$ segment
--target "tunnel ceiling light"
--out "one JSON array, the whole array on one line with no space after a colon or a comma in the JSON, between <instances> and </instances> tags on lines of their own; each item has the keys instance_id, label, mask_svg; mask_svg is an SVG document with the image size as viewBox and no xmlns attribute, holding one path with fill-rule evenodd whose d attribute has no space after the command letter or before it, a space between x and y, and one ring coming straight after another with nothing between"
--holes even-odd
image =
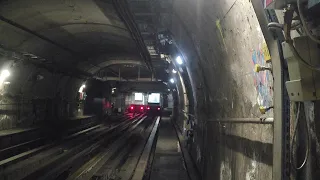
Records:
<instances>
[{"instance_id":1,"label":"tunnel ceiling light","mask_svg":"<svg viewBox=\"0 0 320 180\"><path fill-rule=\"evenodd\" d=\"M178 72L174 69L172 69L172 73L176 74Z\"/></svg>"},{"instance_id":2,"label":"tunnel ceiling light","mask_svg":"<svg viewBox=\"0 0 320 180\"><path fill-rule=\"evenodd\" d=\"M171 78L170 81L172 83L174 83L175 82L173 78Z\"/></svg>"},{"instance_id":3,"label":"tunnel ceiling light","mask_svg":"<svg viewBox=\"0 0 320 180\"><path fill-rule=\"evenodd\" d=\"M183 64L183 60L182 60L181 56L177 56L176 58L176 62L180 65L182 65Z\"/></svg>"}]
</instances>

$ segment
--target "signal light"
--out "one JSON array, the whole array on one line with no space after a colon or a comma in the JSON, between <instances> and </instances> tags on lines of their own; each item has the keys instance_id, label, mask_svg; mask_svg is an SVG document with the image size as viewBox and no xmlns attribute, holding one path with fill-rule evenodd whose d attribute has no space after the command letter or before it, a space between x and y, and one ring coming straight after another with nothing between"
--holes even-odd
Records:
<instances>
[{"instance_id":1,"label":"signal light","mask_svg":"<svg viewBox=\"0 0 320 180\"><path fill-rule=\"evenodd\" d=\"M143 107L139 108L142 110L143 110Z\"/></svg>"},{"instance_id":2,"label":"signal light","mask_svg":"<svg viewBox=\"0 0 320 180\"><path fill-rule=\"evenodd\" d=\"M132 111L134 107L132 105L131 107L130 107Z\"/></svg>"},{"instance_id":3,"label":"signal light","mask_svg":"<svg viewBox=\"0 0 320 180\"><path fill-rule=\"evenodd\" d=\"M160 107L158 107L158 110L160 110Z\"/></svg>"},{"instance_id":4,"label":"signal light","mask_svg":"<svg viewBox=\"0 0 320 180\"><path fill-rule=\"evenodd\" d=\"M150 108L151 107L147 107L148 111Z\"/></svg>"}]
</instances>

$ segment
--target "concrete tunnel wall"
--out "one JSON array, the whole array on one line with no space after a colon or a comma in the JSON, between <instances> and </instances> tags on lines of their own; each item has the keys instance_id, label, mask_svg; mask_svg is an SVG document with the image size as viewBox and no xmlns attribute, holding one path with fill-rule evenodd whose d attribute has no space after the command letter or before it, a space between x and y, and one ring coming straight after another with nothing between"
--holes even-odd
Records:
<instances>
[{"instance_id":1,"label":"concrete tunnel wall","mask_svg":"<svg viewBox=\"0 0 320 180\"><path fill-rule=\"evenodd\" d=\"M47 121L57 121L64 118L75 116L77 112L77 93L84 80L46 71L46 70L36 67L30 64L26 64L20 61L15 62L11 61L6 58L1 58L1 67L6 67L10 72L10 76L5 80L11 84L2 84L1 87L0 105L3 112L0 114L0 130L18 127L25 127L32 126ZM59 107L59 110L54 110L54 107ZM55 115L55 111L59 111L59 114ZM39 79L40 75L43 79Z\"/></svg>"},{"instance_id":2,"label":"concrete tunnel wall","mask_svg":"<svg viewBox=\"0 0 320 180\"><path fill-rule=\"evenodd\" d=\"M109 83L92 79L88 80L72 77L57 73L49 72L45 69L37 68L30 64L25 64L20 61L14 62L7 59L9 58L1 58L1 67L8 67L3 69L9 70L10 75L5 81L11 84L2 84L0 88L1 93L0 100L0 104L2 112L0 116L0 130L9 129L19 127L26 127L42 125L47 125L51 123L58 123L72 117L80 116L84 114L91 115L102 115L102 98L106 98L110 101L111 93L111 87ZM82 106L78 107L79 103L78 94L79 89L84 83L86 86L85 91L87 95L86 100ZM99 102L96 102L98 97Z\"/></svg>"},{"instance_id":3,"label":"concrete tunnel wall","mask_svg":"<svg viewBox=\"0 0 320 180\"><path fill-rule=\"evenodd\" d=\"M26 127L44 125L48 125L52 123L58 123L64 121L69 118L84 115L82 114L93 115L99 115L103 114L102 109L102 101L96 102L93 100L96 98L106 98L110 100L111 92L111 88L109 83L96 80L87 80L56 73L50 72L44 69L35 67L31 64L24 63L21 61L16 61L8 60L8 57L3 57L0 62L3 69L9 70L10 75L5 81L11 84L1 84L0 89L1 94L0 99L1 112L0 119L0 130L22 127ZM85 89L87 96L85 103L80 107L78 107L79 103L78 96L79 96L78 91L82 84L86 85Z\"/></svg>"},{"instance_id":4,"label":"concrete tunnel wall","mask_svg":"<svg viewBox=\"0 0 320 180\"><path fill-rule=\"evenodd\" d=\"M196 116L194 137L190 152L202 175L203 179L240 179L272 179L272 142L273 138L272 125L246 124L231 124L210 122L210 120L217 120L223 118L237 118L260 117L259 106L272 106L272 76L268 73L258 74L253 71L255 63L265 63L265 58L261 53L265 41L250 1L234 0L223 0L211 1L199 0L195 1L189 0L175 0L173 7L173 14L171 31L176 44L183 55L194 90L194 111ZM271 111L264 116L273 117L273 112Z\"/></svg>"},{"instance_id":5,"label":"concrete tunnel wall","mask_svg":"<svg viewBox=\"0 0 320 180\"><path fill-rule=\"evenodd\" d=\"M202 0L174 0L172 25L169 29L172 33L179 53L183 56L188 75L184 77L184 82L187 86L188 101L194 100L190 111L196 115L193 142L190 149L191 154L204 179L210 179L214 177L218 179L271 179L272 169L272 125L214 123L209 121L222 118L245 117L261 117L257 107L261 105L272 105L272 86L272 78L269 73L262 76L253 72L254 64L258 62L256 55L261 52L264 39L250 1L238 0L216 0L212 1ZM7 129L19 126L30 126L37 122L45 121L51 115L47 113L46 105L58 95L70 103L71 114L63 113L63 116L75 116L77 107L76 98L78 90L84 80L50 72L19 61L10 69L11 75L8 79L11 85L5 85L1 90L1 105L5 111L0 117L0 129ZM55 53L54 48L36 38L23 46L32 47L31 52L37 52L41 49L47 48L36 55L43 56L50 56ZM185 105L182 97L181 88L178 84L175 105L182 109ZM13 47L21 41L11 42L10 37L17 37L17 31L8 31L14 35L0 37L11 43ZM59 58L65 53L59 53L52 55L59 63L67 59L73 59L69 55ZM38 74L45 78L41 80L35 79ZM97 90L93 88L94 93L104 95ZM0 59L4 63L11 59ZM13 29L8 25L4 25L8 29ZM65 63L72 65L72 60ZM266 115L272 116L272 111ZM180 119L179 124L185 123Z\"/></svg>"}]
</instances>

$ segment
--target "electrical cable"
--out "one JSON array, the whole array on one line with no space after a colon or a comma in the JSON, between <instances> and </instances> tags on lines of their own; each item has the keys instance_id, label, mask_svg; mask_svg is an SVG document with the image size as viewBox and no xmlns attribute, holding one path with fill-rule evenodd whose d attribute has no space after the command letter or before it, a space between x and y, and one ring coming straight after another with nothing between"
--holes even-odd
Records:
<instances>
[{"instance_id":1,"label":"electrical cable","mask_svg":"<svg viewBox=\"0 0 320 180\"><path fill-rule=\"evenodd\" d=\"M293 44L293 42L288 42L288 44L294 56L303 64L308 68L312 70L319 71L320 71L320 67L316 67L316 66L310 64L303 59L300 55L296 49Z\"/></svg>"},{"instance_id":2,"label":"electrical cable","mask_svg":"<svg viewBox=\"0 0 320 180\"><path fill-rule=\"evenodd\" d=\"M140 54L145 61L146 64L149 70L153 71L153 69L150 55L147 49L139 30L137 26L132 17L132 14L130 14L129 6L121 1L117 0L113 0L112 2L120 17L124 22L129 31L130 32L133 39L136 42L137 46L141 53Z\"/></svg>"},{"instance_id":3,"label":"electrical cable","mask_svg":"<svg viewBox=\"0 0 320 180\"><path fill-rule=\"evenodd\" d=\"M283 29L283 26L285 25L275 22L269 22L271 23L267 23L269 24L267 25L269 29L271 27L276 28Z\"/></svg>"},{"instance_id":4,"label":"electrical cable","mask_svg":"<svg viewBox=\"0 0 320 180\"><path fill-rule=\"evenodd\" d=\"M293 150L294 140L296 136L297 132L297 129L299 124L300 118L300 114L301 102L298 102L298 104L296 116L295 125L293 135L291 142L291 154L290 159L291 157L291 163L294 168L294 169L298 170L302 169L305 165L309 157L310 146L310 142L309 127L307 119L305 118L306 131L307 135L307 145L304 159L301 165L297 166L294 160L294 155Z\"/></svg>"},{"instance_id":5,"label":"electrical cable","mask_svg":"<svg viewBox=\"0 0 320 180\"><path fill-rule=\"evenodd\" d=\"M302 58L294 46L290 31L291 29L291 25L293 12L288 10L286 13L288 14L286 15L285 16L284 33L285 39L289 47L293 54L297 59L297 60L308 68L312 70L319 71L320 71L320 67L318 66L319 67L310 64Z\"/></svg>"},{"instance_id":6,"label":"electrical cable","mask_svg":"<svg viewBox=\"0 0 320 180\"><path fill-rule=\"evenodd\" d=\"M307 26L304 16L302 12L301 7L300 0L297 0L297 5L300 18L302 25L303 28L308 37L315 42L319 44L320 44L320 40L318 39L312 34L311 33Z\"/></svg>"}]
</instances>

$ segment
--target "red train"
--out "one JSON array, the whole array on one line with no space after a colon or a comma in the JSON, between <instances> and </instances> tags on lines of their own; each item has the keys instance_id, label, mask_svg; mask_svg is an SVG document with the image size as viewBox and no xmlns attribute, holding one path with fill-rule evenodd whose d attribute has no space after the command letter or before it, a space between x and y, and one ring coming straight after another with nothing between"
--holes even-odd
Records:
<instances>
[{"instance_id":1,"label":"red train","mask_svg":"<svg viewBox=\"0 0 320 180\"><path fill-rule=\"evenodd\" d=\"M162 109L160 105L158 104L139 105L137 104L132 104L128 107L127 111L131 113L148 113L146 114L151 115L160 116L161 115Z\"/></svg>"}]
</instances>

